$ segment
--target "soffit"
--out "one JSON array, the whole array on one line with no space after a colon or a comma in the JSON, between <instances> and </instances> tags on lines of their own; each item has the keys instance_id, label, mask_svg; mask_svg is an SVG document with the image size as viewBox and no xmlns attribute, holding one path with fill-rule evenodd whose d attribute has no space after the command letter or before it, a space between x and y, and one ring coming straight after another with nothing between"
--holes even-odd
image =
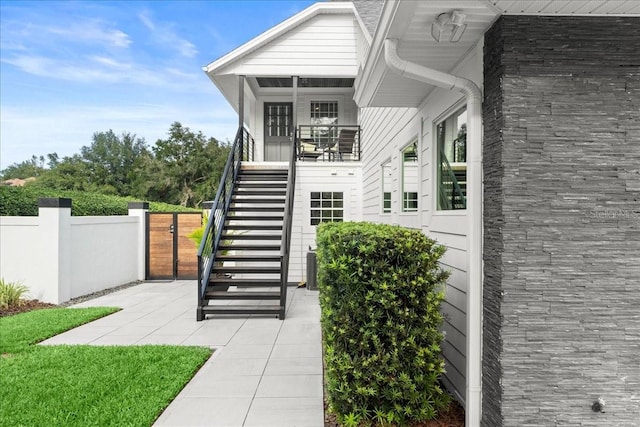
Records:
<instances>
[{"instance_id":1,"label":"soffit","mask_svg":"<svg viewBox=\"0 0 640 427\"><path fill-rule=\"evenodd\" d=\"M418 107L435 87L402 77L388 70L385 63L383 48L384 40L389 38L398 40L398 54L401 58L442 72L453 73L462 60L482 39L484 34L497 18L503 14L522 15L584 15L588 16L601 15L621 15L640 16L640 1L636 0L491 0L431 0L427 1L387 1L383 8L382 16L377 30L373 37L372 46L363 71L356 84L356 101L360 106L401 107ZM460 41L456 43L438 43L430 36L431 24L439 14L451 11L455 9L466 15L467 27Z\"/></svg>"}]
</instances>

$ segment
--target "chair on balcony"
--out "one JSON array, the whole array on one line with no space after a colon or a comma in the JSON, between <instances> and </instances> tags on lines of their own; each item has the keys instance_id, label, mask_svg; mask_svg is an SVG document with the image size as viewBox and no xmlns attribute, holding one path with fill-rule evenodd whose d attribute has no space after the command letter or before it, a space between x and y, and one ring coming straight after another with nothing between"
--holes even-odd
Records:
<instances>
[{"instance_id":1,"label":"chair on balcony","mask_svg":"<svg viewBox=\"0 0 640 427\"><path fill-rule=\"evenodd\" d=\"M335 145L331 151L334 155L337 154L340 161L344 161L344 155L353 156L354 145L357 133L357 129L350 129L342 128L339 132L337 144L337 151Z\"/></svg>"},{"instance_id":2,"label":"chair on balcony","mask_svg":"<svg viewBox=\"0 0 640 427\"><path fill-rule=\"evenodd\" d=\"M324 154L324 150L318 150L317 145L313 139L300 139L299 141L298 160L309 160L316 161L318 157Z\"/></svg>"}]
</instances>

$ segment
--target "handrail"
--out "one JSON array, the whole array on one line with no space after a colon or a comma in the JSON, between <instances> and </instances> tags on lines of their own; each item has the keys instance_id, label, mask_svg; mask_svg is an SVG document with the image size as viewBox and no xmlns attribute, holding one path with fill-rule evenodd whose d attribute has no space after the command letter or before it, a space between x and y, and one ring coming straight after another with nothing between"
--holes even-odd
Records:
<instances>
[{"instance_id":1,"label":"handrail","mask_svg":"<svg viewBox=\"0 0 640 427\"><path fill-rule=\"evenodd\" d=\"M296 172L296 162L298 155L297 144L297 132L294 132L294 142L291 147L289 161L289 168L286 192L284 213L283 216L283 234L281 242L280 258L281 264L281 280L280 307L284 308L286 303L286 293L288 281L288 275L290 251L291 234L293 219L293 209L295 192ZM284 319L284 311L281 318Z\"/></svg>"},{"instance_id":2,"label":"handrail","mask_svg":"<svg viewBox=\"0 0 640 427\"><path fill-rule=\"evenodd\" d=\"M459 198L462 204L466 207L466 197L456 178L451 166L441 148L439 151L440 157L440 188L439 195L442 209L451 210L456 209L456 199ZM447 198L444 189L443 183L445 182L443 174L445 174L452 186L451 199Z\"/></svg>"},{"instance_id":3,"label":"handrail","mask_svg":"<svg viewBox=\"0 0 640 427\"><path fill-rule=\"evenodd\" d=\"M241 161L245 160L252 161L255 150L253 138L244 127L240 127L237 132L226 163L209 216L198 251L198 307L202 306L206 289L212 269L215 263L215 255L219 247L223 230L230 204Z\"/></svg>"}]
</instances>

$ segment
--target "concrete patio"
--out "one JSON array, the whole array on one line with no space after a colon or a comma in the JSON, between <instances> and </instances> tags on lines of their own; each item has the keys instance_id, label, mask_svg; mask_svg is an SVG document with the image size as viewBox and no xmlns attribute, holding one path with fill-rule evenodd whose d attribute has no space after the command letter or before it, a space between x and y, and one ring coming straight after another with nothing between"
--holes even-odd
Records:
<instances>
[{"instance_id":1,"label":"concrete patio","mask_svg":"<svg viewBox=\"0 0 640 427\"><path fill-rule=\"evenodd\" d=\"M196 323L196 300L195 281L177 281L168 283L145 283L79 304L73 307L104 306L122 307L121 311L46 340L43 344L133 345L158 344L205 346L216 349L213 355L157 420L154 426L324 426L320 313L317 292L310 292L305 289L289 288L286 321L262 317L224 318L212 318Z\"/></svg>"}]
</instances>

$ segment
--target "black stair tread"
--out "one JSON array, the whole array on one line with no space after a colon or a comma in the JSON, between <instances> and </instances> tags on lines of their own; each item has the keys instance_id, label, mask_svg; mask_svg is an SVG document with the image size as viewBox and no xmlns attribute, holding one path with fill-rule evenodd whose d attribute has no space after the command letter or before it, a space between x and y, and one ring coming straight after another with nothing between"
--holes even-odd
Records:
<instances>
[{"instance_id":1,"label":"black stair tread","mask_svg":"<svg viewBox=\"0 0 640 427\"><path fill-rule=\"evenodd\" d=\"M248 279L218 278L210 279L209 286L217 286L224 285L237 286L260 287L278 287L281 283L280 279Z\"/></svg>"},{"instance_id":2,"label":"black stair tread","mask_svg":"<svg viewBox=\"0 0 640 427\"><path fill-rule=\"evenodd\" d=\"M229 222L234 221L264 221L262 220L274 221L278 220L283 221L284 217L280 215L258 215L260 216L252 215L248 215L244 214L242 215L235 215L229 216L225 219Z\"/></svg>"},{"instance_id":3,"label":"black stair tread","mask_svg":"<svg viewBox=\"0 0 640 427\"><path fill-rule=\"evenodd\" d=\"M287 182L277 182L271 183L255 181L247 181L243 182L239 181L236 181L236 188L287 188Z\"/></svg>"},{"instance_id":4,"label":"black stair tread","mask_svg":"<svg viewBox=\"0 0 640 427\"><path fill-rule=\"evenodd\" d=\"M288 169L282 168L241 168L239 172L241 174L259 174L263 173L284 174L288 174Z\"/></svg>"},{"instance_id":5,"label":"black stair tread","mask_svg":"<svg viewBox=\"0 0 640 427\"><path fill-rule=\"evenodd\" d=\"M205 293L205 299L228 300L279 300L281 295L279 291L269 292L241 291L211 291L207 290Z\"/></svg>"},{"instance_id":6,"label":"black stair tread","mask_svg":"<svg viewBox=\"0 0 640 427\"><path fill-rule=\"evenodd\" d=\"M280 262L280 256L270 255L267 256L263 255L217 255L215 259L218 261L228 261L251 262Z\"/></svg>"},{"instance_id":7,"label":"black stair tread","mask_svg":"<svg viewBox=\"0 0 640 427\"><path fill-rule=\"evenodd\" d=\"M278 189L273 190L266 188L262 190L250 189L238 188L235 194L245 196L245 195L250 196L270 196L277 195L286 196L286 190Z\"/></svg>"},{"instance_id":8,"label":"black stair tread","mask_svg":"<svg viewBox=\"0 0 640 427\"><path fill-rule=\"evenodd\" d=\"M230 211L238 212L242 211L243 212L284 212L284 206L276 206L272 207L268 206L235 206L233 205L229 207Z\"/></svg>"},{"instance_id":9,"label":"black stair tread","mask_svg":"<svg viewBox=\"0 0 640 427\"><path fill-rule=\"evenodd\" d=\"M207 305L200 308L206 314L269 314L282 315L284 311L284 308L278 305Z\"/></svg>"},{"instance_id":10,"label":"black stair tread","mask_svg":"<svg viewBox=\"0 0 640 427\"><path fill-rule=\"evenodd\" d=\"M274 234L267 235L265 234L229 234L225 233L221 236L223 240L254 240L258 241L267 240L281 240L282 236L279 234L272 235Z\"/></svg>"},{"instance_id":11,"label":"black stair tread","mask_svg":"<svg viewBox=\"0 0 640 427\"><path fill-rule=\"evenodd\" d=\"M248 274L256 274L260 273L269 274L279 274L281 270L279 265L277 266L268 267L262 266L228 266L214 267L212 274L221 273Z\"/></svg>"},{"instance_id":12,"label":"black stair tread","mask_svg":"<svg viewBox=\"0 0 640 427\"><path fill-rule=\"evenodd\" d=\"M219 246L218 250L255 251L280 251L281 247L280 245L263 245L253 244L255 245L247 244L225 244Z\"/></svg>"},{"instance_id":13,"label":"black stair tread","mask_svg":"<svg viewBox=\"0 0 640 427\"><path fill-rule=\"evenodd\" d=\"M258 225L237 225L227 224L224 229L233 230L282 230L283 225L266 225L262 224Z\"/></svg>"},{"instance_id":14,"label":"black stair tread","mask_svg":"<svg viewBox=\"0 0 640 427\"><path fill-rule=\"evenodd\" d=\"M284 204L285 200L284 198L250 198L238 197L236 194L232 199L232 204Z\"/></svg>"},{"instance_id":15,"label":"black stair tread","mask_svg":"<svg viewBox=\"0 0 640 427\"><path fill-rule=\"evenodd\" d=\"M282 182L287 181L288 177L285 175L238 175L237 181L250 181L254 182L256 181L267 182L265 181Z\"/></svg>"}]
</instances>

